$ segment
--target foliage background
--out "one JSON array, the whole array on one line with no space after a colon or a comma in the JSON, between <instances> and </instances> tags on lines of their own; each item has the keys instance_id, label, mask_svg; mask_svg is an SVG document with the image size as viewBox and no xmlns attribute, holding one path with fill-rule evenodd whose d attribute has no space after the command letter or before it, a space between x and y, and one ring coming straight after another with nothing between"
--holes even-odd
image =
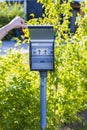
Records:
<instances>
[{"instance_id":1,"label":"foliage background","mask_svg":"<svg viewBox=\"0 0 87 130\"><path fill-rule=\"evenodd\" d=\"M55 72L48 72L47 85L47 120L48 124L46 130L58 130L59 127L63 125L73 123L77 121L77 120L81 122L81 120L78 116L78 112L79 113L84 110L87 110L87 55L87 21L87 16L86 18L87 11L86 4L87 6L87 1L81 5L81 9L84 15L83 16L79 14L78 15L76 23L78 24L78 28L75 34L71 34L69 28L69 18L72 16L71 11L70 0L67 4L64 0L62 5L58 0L53 1L51 0L40 0L45 8L45 11L42 18L34 19L28 21L28 24L53 24L55 32L56 39L55 50ZM39 72L30 72L29 65L28 56L22 54L18 52L9 51L7 55L0 57L0 130L40 130L39 123L39 103L40 105L39 97L40 93L39 82L40 82L39 77ZM63 17L59 17L61 13ZM62 25L61 23L62 20Z\"/></svg>"}]
</instances>

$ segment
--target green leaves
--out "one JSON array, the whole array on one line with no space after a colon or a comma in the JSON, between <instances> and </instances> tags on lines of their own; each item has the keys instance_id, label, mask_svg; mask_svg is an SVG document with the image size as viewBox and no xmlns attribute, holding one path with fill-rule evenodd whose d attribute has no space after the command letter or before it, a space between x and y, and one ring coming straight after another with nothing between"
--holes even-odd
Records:
<instances>
[{"instance_id":1,"label":"green leaves","mask_svg":"<svg viewBox=\"0 0 87 130\"><path fill-rule=\"evenodd\" d=\"M79 120L77 113L85 109L87 109L87 101L86 103L87 95L87 70L86 72L87 68L86 69L87 63L87 53L86 49L83 45L79 44L62 44L55 48L55 71L53 72L49 72L48 74L47 87L47 123L48 121L47 129L53 129L57 130L60 125L65 124ZM40 112L39 114L40 108L40 88L40 84L39 73L29 71L28 59L28 55L24 55L19 53L20 52L15 51L15 54L13 51L9 51L7 55L3 57L1 55L0 60L0 112L1 118L0 125L0 129L14 130L19 129L27 130L28 129L32 130L38 128L38 130L40 129L39 123L40 119Z\"/></svg>"},{"instance_id":2,"label":"green leaves","mask_svg":"<svg viewBox=\"0 0 87 130\"><path fill-rule=\"evenodd\" d=\"M1 114L0 123L0 128L4 130L6 129L11 130L21 129L26 130L32 126L32 129L34 129L39 121L39 86L39 82L37 82L38 78L38 76L35 72L31 72L29 71L29 67L25 58L25 56L19 53L15 52L15 54L14 54L10 52L7 56L3 57L0 58L0 116ZM35 115L35 119L34 117ZM33 127L32 125L33 123Z\"/></svg>"},{"instance_id":3,"label":"green leaves","mask_svg":"<svg viewBox=\"0 0 87 130\"><path fill-rule=\"evenodd\" d=\"M55 115L55 121L57 117L58 122L63 123L69 123L74 121L78 119L78 116L76 116L77 113L82 110L87 108L85 107L87 95L86 85L87 81L86 79L87 73L86 69L87 63L87 52L85 48L80 44L64 44L66 45L61 45L55 49L55 71L49 74L48 81L49 94L48 97L49 99L48 104L50 111L52 114L53 115Z\"/></svg>"}]
</instances>

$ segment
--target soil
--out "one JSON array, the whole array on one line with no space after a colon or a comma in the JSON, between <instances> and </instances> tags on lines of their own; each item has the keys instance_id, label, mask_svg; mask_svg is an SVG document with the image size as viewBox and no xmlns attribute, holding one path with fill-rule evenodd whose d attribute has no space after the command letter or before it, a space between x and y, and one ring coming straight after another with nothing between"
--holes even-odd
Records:
<instances>
[{"instance_id":1,"label":"soil","mask_svg":"<svg viewBox=\"0 0 87 130\"><path fill-rule=\"evenodd\" d=\"M87 126L87 110L84 110L86 111L82 111L81 113L78 113L78 115L82 120L82 122L81 123L77 121L75 124L72 124L72 123L68 125L64 125L64 127L58 129L61 130L75 130L81 128L83 125L83 128L86 124Z\"/></svg>"}]
</instances>

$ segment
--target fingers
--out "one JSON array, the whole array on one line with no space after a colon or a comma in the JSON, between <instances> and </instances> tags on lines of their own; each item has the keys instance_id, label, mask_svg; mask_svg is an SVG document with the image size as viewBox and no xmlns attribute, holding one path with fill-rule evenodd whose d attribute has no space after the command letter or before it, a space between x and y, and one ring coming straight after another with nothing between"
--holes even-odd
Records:
<instances>
[{"instance_id":1,"label":"fingers","mask_svg":"<svg viewBox=\"0 0 87 130\"><path fill-rule=\"evenodd\" d=\"M27 28L27 24L26 26L24 21L20 16L19 18L21 25L22 28Z\"/></svg>"},{"instance_id":2,"label":"fingers","mask_svg":"<svg viewBox=\"0 0 87 130\"><path fill-rule=\"evenodd\" d=\"M19 16L15 17L11 22L11 26L12 24L13 28L27 28L27 26L25 24L24 20Z\"/></svg>"},{"instance_id":3,"label":"fingers","mask_svg":"<svg viewBox=\"0 0 87 130\"><path fill-rule=\"evenodd\" d=\"M27 25L23 24L20 26L23 28L28 28Z\"/></svg>"}]
</instances>

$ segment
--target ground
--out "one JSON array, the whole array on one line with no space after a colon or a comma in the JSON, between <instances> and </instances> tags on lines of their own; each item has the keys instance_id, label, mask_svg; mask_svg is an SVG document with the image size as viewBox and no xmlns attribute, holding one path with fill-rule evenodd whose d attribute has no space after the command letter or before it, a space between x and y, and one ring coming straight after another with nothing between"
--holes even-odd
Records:
<instances>
[{"instance_id":1,"label":"ground","mask_svg":"<svg viewBox=\"0 0 87 130\"><path fill-rule=\"evenodd\" d=\"M82 120L82 123L77 122L74 124L66 125L63 127L59 129L62 130L87 130L87 110L83 111L77 115L80 116Z\"/></svg>"}]
</instances>

